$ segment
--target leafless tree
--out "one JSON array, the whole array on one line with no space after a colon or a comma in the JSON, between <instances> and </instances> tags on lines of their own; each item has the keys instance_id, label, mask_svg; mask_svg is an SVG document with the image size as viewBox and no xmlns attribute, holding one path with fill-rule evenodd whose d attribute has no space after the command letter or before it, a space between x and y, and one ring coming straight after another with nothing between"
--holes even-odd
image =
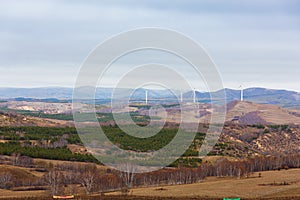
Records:
<instances>
[{"instance_id":1,"label":"leafless tree","mask_svg":"<svg viewBox=\"0 0 300 200\"><path fill-rule=\"evenodd\" d=\"M12 165L16 166L29 167L33 165L33 159L30 157L26 156L22 156L18 153L14 153L11 155L11 159Z\"/></svg>"},{"instance_id":2,"label":"leafless tree","mask_svg":"<svg viewBox=\"0 0 300 200\"><path fill-rule=\"evenodd\" d=\"M5 189L9 189L12 185L12 179L13 177L11 173L7 172L4 172L0 174L0 188Z\"/></svg>"},{"instance_id":3,"label":"leafless tree","mask_svg":"<svg viewBox=\"0 0 300 200\"><path fill-rule=\"evenodd\" d=\"M76 184L78 183L80 174L77 172L71 171L67 171L64 175L64 182L67 186L68 184L68 194L75 194L77 193L77 189Z\"/></svg>"},{"instance_id":4,"label":"leafless tree","mask_svg":"<svg viewBox=\"0 0 300 200\"><path fill-rule=\"evenodd\" d=\"M132 188L136 171L137 171L137 166L132 163L123 163L125 164L121 164L120 169L120 178L121 178L123 183L125 187L123 187L124 192L125 192L131 188Z\"/></svg>"},{"instance_id":5,"label":"leafless tree","mask_svg":"<svg viewBox=\"0 0 300 200\"><path fill-rule=\"evenodd\" d=\"M80 180L82 185L85 189L86 193L89 194L93 192L95 188L95 186L97 175L97 170L96 166L92 165L93 166L87 166L87 168L85 172L80 176Z\"/></svg>"},{"instance_id":6,"label":"leafless tree","mask_svg":"<svg viewBox=\"0 0 300 200\"><path fill-rule=\"evenodd\" d=\"M65 147L68 143L65 139L61 138L57 141L56 141L49 145L51 149L52 148Z\"/></svg>"},{"instance_id":7,"label":"leafless tree","mask_svg":"<svg viewBox=\"0 0 300 200\"><path fill-rule=\"evenodd\" d=\"M11 154L11 159L12 165L16 166L19 162L20 154L18 153L15 153Z\"/></svg>"},{"instance_id":8,"label":"leafless tree","mask_svg":"<svg viewBox=\"0 0 300 200\"><path fill-rule=\"evenodd\" d=\"M52 170L48 172L48 173L44 175L44 180L45 182L49 187L51 195L56 195L61 194L63 193L63 189L62 184L63 186L64 177L63 173L55 169Z\"/></svg>"}]
</instances>

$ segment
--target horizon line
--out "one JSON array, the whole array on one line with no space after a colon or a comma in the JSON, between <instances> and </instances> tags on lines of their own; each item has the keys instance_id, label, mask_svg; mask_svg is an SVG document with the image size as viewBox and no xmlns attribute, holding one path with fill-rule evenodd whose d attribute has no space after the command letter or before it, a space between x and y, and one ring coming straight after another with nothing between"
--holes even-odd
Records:
<instances>
[{"instance_id":1,"label":"horizon line","mask_svg":"<svg viewBox=\"0 0 300 200\"><path fill-rule=\"evenodd\" d=\"M49 86L31 87L1 87L0 85L0 89L46 89L53 88L62 89L73 89L76 87L64 86ZM300 93L300 91L299 90L284 88L272 88L260 86L253 86L251 87L243 88L243 90L252 89L260 89L277 90L281 90L295 92ZM239 88L224 87L224 88L218 90L212 91L208 91L196 89L197 92L215 92L226 89L241 91L240 90ZM149 88L139 88L137 89L155 90L159 90L163 91L164 90L169 90L167 89ZM113 89L116 87L108 86L106 87L102 86L100 87L96 87L98 90L98 88L107 89ZM134 89L125 87L123 88L118 88L121 89ZM81 86L84 87L94 87L92 86ZM192 91L193 89L189 90L186 91ZM179 89L174 89L177 90L181 90Z\"/></svg>"}]
</instances>

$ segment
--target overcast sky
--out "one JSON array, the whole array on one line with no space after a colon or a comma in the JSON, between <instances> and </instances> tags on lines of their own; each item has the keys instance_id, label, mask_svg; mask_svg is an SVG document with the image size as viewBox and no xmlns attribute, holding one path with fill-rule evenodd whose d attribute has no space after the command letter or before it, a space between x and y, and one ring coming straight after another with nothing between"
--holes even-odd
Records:
<instances>
[{"instance_id":1,"label":"overcast sky","mask_svg":"<svg viewBox=\"0 0 300 200\"><path fill-rule=\"evenodd\" d=\"M0 87L33 87L54 86L73 87L82 62L97 45L113 35L135 28L148 27L158 27L176 30L192 38L205 48L218 67L223 79L225 87L238 88L241 83L246 87L252 87L256 86L272 88L280 88L300 91L300 0L253 0L249 1L231 0L218 1L214 0L157 0L95 1L78 0L28 1L0 0Z\"/></svg>"}]
</instances>

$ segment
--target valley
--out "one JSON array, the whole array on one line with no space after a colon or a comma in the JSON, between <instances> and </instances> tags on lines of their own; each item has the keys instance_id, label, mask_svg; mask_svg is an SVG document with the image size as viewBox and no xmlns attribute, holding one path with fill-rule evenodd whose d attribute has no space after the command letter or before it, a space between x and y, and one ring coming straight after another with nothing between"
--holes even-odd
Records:
<instances>
[{"instance_id":1,"label":"valley","mask_svg":"<svg viewBox=\"0 0 300 200\"><path fill-rule=\"evenodd\" d=\"M0 156L0 181L4 179L0 191L4 198L13 199L17 197L46 198L55 194L73 194L76 198L89 199L97 198L100 194L102 198L119 199L194 199L217 199L223 197L240 197L248 199L262 198L266 199L275 197L299 199L300 187L298 178L300 163L300 110L293 108L284 108L277 105L261 104L245 101L234 100L226 105L218 105L213 107L208 103L196 103L196 110L195 105L188 102L181 104L170 102L164 102L160 108L154 102L146 105L142 102L132 102L128 105L119 106L116 113L112 114L112 110L109 104L96 104L96 118L106 135L114 145L130 152L145 152L149 154L161 148L170 142L178 131L182 105L189 117L185 119L188 123L193 124L199 122L198 130L192 143L178 159L165 168L158 171L132 175L132 182L128 182L123 173L105 166L91 154L100 149L86 147L75 129L73 119L71 102L56 102L35 100L17 101L11 100L0 102ZM128 109L134 123L139 126L147 126L151 121L160 124L165 118L163 129L153 136L148 138L138 138L128 135L116 124L114 117L122 118ZM199 157L199 147L203 144L212 114L220 112L223 108L227 111L222 132L213 148L206 157ZM89 130L98 123L85 119L77 123ZM81 103L84 109L81 115L90 115L93 109L89 103ZM56 178L56 186L46 180L50 178ZM123 119L122 126L128 127L133 126ZM185 134L190 134L187 129Z\"/></svg>"}]
</instances>

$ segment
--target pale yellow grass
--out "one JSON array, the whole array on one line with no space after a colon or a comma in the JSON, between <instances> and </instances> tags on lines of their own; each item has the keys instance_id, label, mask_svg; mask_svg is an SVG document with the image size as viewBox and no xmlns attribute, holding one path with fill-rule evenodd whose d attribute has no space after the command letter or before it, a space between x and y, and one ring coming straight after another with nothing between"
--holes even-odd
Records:
<instances>
[{"instance_id":1,"label":"pale yellow grass","mask_svg":"<svg viewBox=\"0 0 300 200\"><path fill-rule=\"evenodd\" d=\"M41 191L43 190L35 191L13 191L0 189L0 199L3 198L10 198L27 197L34 197L47 196L47 191Z\"/></svg>"},{"instance_id":2,"label":"pale yellow grass","mask_svg":"<svg viewBox=\"0 0 300 200\"><path fill-rule=\"evenodd\" d=\"M139 188L132 190L133 195L150 196L178 197L190 196L213 197L245 197L252 198L259 197L298 196L300 197L300 169L289 169L291 170L278 171L274 171L262 172L262 177L260 178L258 177L258 173L256 173L250 178L237 179L235 178L209 178L203 182L194 184L171 186L164 186L163 189L165 190L156 190L161 187ZM271 185L264 186L258 185L261 184L282 183L285 181L291 185L269 186Z\"/></svg>"}]
</instances>

